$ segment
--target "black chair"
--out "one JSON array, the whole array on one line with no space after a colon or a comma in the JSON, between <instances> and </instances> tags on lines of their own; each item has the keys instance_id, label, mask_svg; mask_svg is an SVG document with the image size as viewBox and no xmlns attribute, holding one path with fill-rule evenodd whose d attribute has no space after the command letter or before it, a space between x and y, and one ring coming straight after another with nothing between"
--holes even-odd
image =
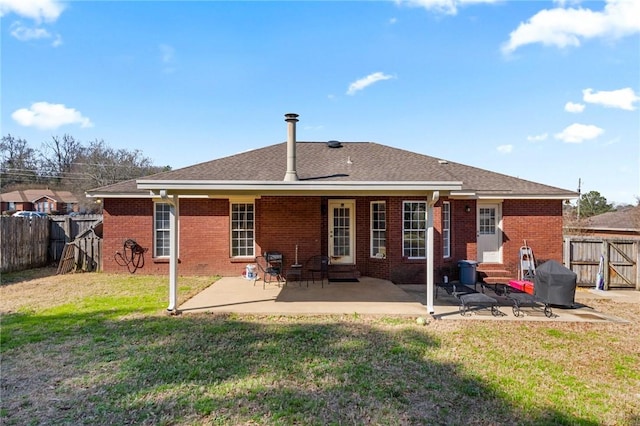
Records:
<instances>
[{"instance_id":1,"label":"black chair","mask_svg":"<svg viewBox=\"0 0 640 426\"><path fill-rule=\"evenodd\" d=\"M263 290L266 286L266 284L271 283L275 277L275 280L280 284L285 281L282 275L280 264L274 265L270 264L265 256L256 256L256 260L255 262L258 268L258 272L254 280L254 287L256 282L262 274L263 284Z\"/></svg>"},{"instance_id":2,"label":"black chair","mask_svg":"<svg viewBox=\"0 0 640 426\"><path fill-rule=\"evenodd\" d=\"M309 277L311 277L312 282L315 283L316 276L318 276L321 282L322 288L324 285L324 279L327 278L327 283L329 278L328 274L329 270L329 257L322 255L316 255L309 258L305 263L305 269L307 272L307 287L309 283Z\"/></svg>"}]
</instances>

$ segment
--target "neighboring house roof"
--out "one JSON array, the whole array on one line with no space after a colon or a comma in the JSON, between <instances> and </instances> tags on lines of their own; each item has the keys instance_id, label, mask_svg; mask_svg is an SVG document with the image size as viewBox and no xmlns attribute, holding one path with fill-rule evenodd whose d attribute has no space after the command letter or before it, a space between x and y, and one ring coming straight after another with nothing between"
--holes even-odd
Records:
<instances>
[{"instance_id":1,"label":"neighboring house roof","mask_svg":"<svg viewBox=\"0 0 640 426\"><path fill-rule=\"evenodd\" d=\"M59 203L78 203L77 199L71 192L46 189L27 189L25 190L18 190L0 194L0 202L6 202L23 203L27 202L32 203L43 198L48 198Z\"/></svg>"},{"instance_id":2,"label":"neighboring house roof","mask_svg":"<svg viewBox=\"0 0 640 426\"><path fill-rule=\"evenodd\" d=\"M636 206L615 211L605 213L587 218L581 221L576 227L581 229L590 230L599 230L632 232L633 231L640 232L640 206Z\"/></svg>"},{"instance_id":3,"label":"neighboring house roof","mask_svg":"<svg viewBox=\"0 0 640 426\"><path fill-rule=\"evenodd\" d=\"M89 191L89 195L101 197L149 194L150 190L168 189L187 191L202 191L228 188L240 190L259 187L282 190L293 188L328 190L336 188L369 189L441 190L460 197L479 198L546 198L565 199L577 197L577 193L425 155L370 142L341 142L339 148L331 148L326 142L296 142L296 170L299 180L292 182L283 182L287 166L287 143L285 142L175 170L160 173L143 178L119 183Z\"/></svg>"}]
</instances>

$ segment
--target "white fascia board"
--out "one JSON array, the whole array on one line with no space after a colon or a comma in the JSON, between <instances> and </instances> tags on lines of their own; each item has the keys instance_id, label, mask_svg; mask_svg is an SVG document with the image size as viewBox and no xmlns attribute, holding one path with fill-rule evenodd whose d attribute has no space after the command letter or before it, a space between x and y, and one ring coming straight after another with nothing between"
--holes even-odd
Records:
<instances>
[{"instance_id":1,"label":"white fascia board","mask_svg":"<svg viewBox=\"0 0 640 426\"><path fill-rule=\"evenodd\" d=\"M137 193L125 192L121 193L115 192L85 192L85 195L90 198L137 198L135 199L144 198L149 198L158 197L155 195L151 192L145 193Z\"/></svg>"},{"instance_id":2,"label":"white fascia board","mask_svg":"<svg viewBox=\"0 0 640 426\"><path fill-rule=\"evenodd\" d=\"M574 199L579 198L577 194L574 196L562 194L502 194L498 193L488 194L480 194L473 192L452 192L449 196L449 198L456 199L462 199L493 200L520 199L524 200L525 199L529 200L533 199L544 200L561 200Z\"/></svg>"},{"instance_id":3,"label":"white fascia board","mask_svg":"<svg viewBox=\"0 0 640 426\"><path fill-rule=\"evenodd\" d=\"M313 181L294 181L290 182L278 181L267 182L263 181L171 181L149 180L138 180L138 189L160 190L164 189L172 192L187 191L257 191L262 192L281 191L286 192L351 191L429 191L437 190L444 191L461 190L462 182L453 182L449 181L443 182L436 181L422 182L413 181L381 182L360 182L342 181L327 183L320 183Z\"/></svg>"},{"instance_id":4,"label":"white fascia board","mask_svg":"<svg viewBox=\"0 0 640 426\"><path fill-rule=\"evenodd\" d=\"M478 195L477 199L481 200L510 199L525 199L529 200L533 199L542 200L565 200L575 198L567 195L559 194L505 194L503 195L493 194L491 195Z\"/></svg>"}]
</instances>

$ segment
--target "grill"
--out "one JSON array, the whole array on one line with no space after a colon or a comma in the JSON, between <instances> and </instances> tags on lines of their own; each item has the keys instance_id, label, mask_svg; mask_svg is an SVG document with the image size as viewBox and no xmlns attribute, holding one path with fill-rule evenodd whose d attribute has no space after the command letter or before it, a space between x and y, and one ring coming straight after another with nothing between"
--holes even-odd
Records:
<instances>
[{"instance_id":1,"label":"grill","mask_svg":"<svg viewBox=\"0 0 640 426\"><path fill-rule=\"evenodd\" d=\"M575 302L575 295L577 278L577 274L554 260L549 260L536 268L534 289L536 298L550 305L573 306Z\"/></svg>"}]
</instances>

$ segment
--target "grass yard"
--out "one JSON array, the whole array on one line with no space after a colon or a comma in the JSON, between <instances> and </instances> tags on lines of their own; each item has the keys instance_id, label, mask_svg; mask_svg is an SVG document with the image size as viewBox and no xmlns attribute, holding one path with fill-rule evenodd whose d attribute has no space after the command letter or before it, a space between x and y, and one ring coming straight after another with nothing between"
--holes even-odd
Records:
<instances>
[{"instance_id":1,"label":"grass yard","mask_svg":"<svg viewBox=\"0 0 640 426\"><path fill-rule=\"evenodd\" d=\"M164 313L169 293L166 277L92 273L55 276L53 269L3 275L0 290L1 334L1 382L0 407L1 425L388 425L640 425L640 306L597 299L591 305L600 311L628 319L630 323L497 322L489 321L432 321L424 327L407 318L351 316L284 317L194 314L172 317ZM179 291L182 301L214 282L216 277L182 277Z\"/></svg>"}]
</instances>

